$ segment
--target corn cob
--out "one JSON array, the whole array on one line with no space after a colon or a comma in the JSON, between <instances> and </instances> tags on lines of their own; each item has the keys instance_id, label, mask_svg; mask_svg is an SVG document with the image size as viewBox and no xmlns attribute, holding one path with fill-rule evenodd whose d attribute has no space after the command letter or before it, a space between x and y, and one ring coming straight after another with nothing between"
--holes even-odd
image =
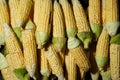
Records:
<instances>
[{"instance_id":1,"label":"corn cob","mask_svg":"<svg viewBox=\"0 0 120 80\"><path fill-rule=\"evenodd\" d=\"M48 79L49 75L50 77L51 71L49 67L48 61L45 55L45 48L44 48L42 49L41 49L40 62L40 73L44 76L42 77L47 77Z\"/></svg>"},{"instance_id":2,"label":"corn cob","mask_svg":"<svg viewBox=\"0 0 120 80\"><path fill-rule=\"evenodd\" d=\"M84 43L84 48L88 48L89 44L91 43L92 39L90 28L88 23L86 15L83 8L81 4L78 0L72 0L73 7L73 11L75 16L76 23L78 30L77 36L78 36L80 40Z\"/></svg>"},{"instance_id":3,"label":"corn cob","mask_svg":"<svg viewBox=\"0 0 120 80\"><path fill-rule=\"evenodd\" d=\"M120 58L119 60L120 56L120 45L118 44L111 44L110 47L110 64L111 74L112 80L119 80L120 78Z\"/></svg>"},{"instance_id":4,"label":"corn cob","mask_svg":"<svg viewBox=\"0 0 120 80\"><path fill-rule=\"evenodd\" d=\"M36 47L35 37L34 30L29 29L31 30L26 30L22 31L22 36L23 44L24 58L25 65L28 72L31 77L35 78L35 73L37 66L37 60Z\"/></svg>"},{"instance_id":5,"label":"corn cob","mask_svg":"<svg viewBox=\"0 0 120 80\"><path fill-rule=\"evenodd\" d=\"M75 62L81 70L84 70L85 72L89 70L90 66L89 60L88 59L85 54L85 52L81 46L79 46L73 49L70 49L69 51L69 55L70 53L75 60Z\"/></svg>"},{"instance_id":6,"label":"corn cob","mask_svg":"<svg viewBox=\"0 0 120 80\"><path fill-rule=\"evenodd\" d=\"M110 36L114 36L116 34L120 24L119 22L119 18L118 15L119 17L118 10L118 0L106 0L106 25L108 32Z\"/></svg>"},{"instance_id":7,"label":"corn cob","mask_svg":"<svg viewBox=\"0 0 120 80\"><path fill-rule=\"evenodd\" d=\"M13 29L14 28L17 26L15 20L16 22L16 17L19 4L20 0L9 0L9 4L10 14L11 25Z\"/></svg>"},{"instance_id":8,"label":"corn cob","mask_svg":"<svg viewBox=\"0 0 120 80\"><path fill-rule=\"evenodd\" d=\"M107 32L106 27L104 27L102 32L98 40L96 48L96 56L95 57L97 65L100 71L101 70L102 70L107 63L108 59L108 55L109 43L109 36Z\"/></svg>"},{"instance_id":9,"label":"corn cob","mask_svg":"<svg viewBox=\"0 0 120 80\"><path fill-rule=\"evenodd\" d=\"M105 9L106 4L106 0L102 0L102 23L104 28L105 24L106 18L105 20L106 16L106 7Z\"/></svg>"},{"instance_id":10,"label":"corn cob","mask_svg":"<svg viewBox=\"0 0 120 80\"><path fill-rule=\"evenodd\" d=\"M68 43L67 41L68 44L67 45L68 49L71 49L79 45L80 43L81 42L77 39L75 37L77 33L77 28L75 22L74 13L73 15L72 9L68 1L66 0L59 0L62 7L65 19L66 31L68 39Z\"/></svg>"},{"instance_id":11,"label":"corn cob","mask_svg":"<svg viewBox=\"0 0 120 80\"><path fill-rule=\"evenodd\" d=\"M33 1L31 0L20 0L18 10L17 14L18 13L16 21L17 27L22 27L26 22L28 20L31 9L32 5L33 5Z\"/></svg>"},{"instance_id":12,"label":"corn cob","mask_svg":"<svg viewBox=\"0 0 120 80\"><path fill-rule=\"evenodd\" d=\"M52 40L53 44L56 49L56 50L60 52L63 48L64 47L66 42L65 33L64 20L62 10L59 3L55 0L54 3L54 7L53 20L53 36Z\"/></svg>"},{"instance_id":13,"label":"corn cob","mask_svg":"<svg viewBox=\"0 0 120 80\"><path fill-rule=\"evenodd\" d=\"M41 9L42 5L41 7L43 0L35 0L34 3L34 13L33 17L34 15L33 20L36 26L38 26L40 21L41 21L40 19L39 21L41 13Z\"/></svg>"},{"instance_id":14,"label":"corn cob","mask_svg":"<svg viewBox=\"0 0 120 80\"><path fill-rule=\"evenodd\" d=\"M95 36L96 39L99 37L102 30L101 21L101 17L100 13L101 15L100 4L100 0L89 0L89 12L88 10L89 14L88 12L89 16L90 26L92 31Z\"/></svg>"},{"instance_id":15,"label":"corn cob","mask_svg":"<svg viewBox=\"0 0 120 80\"><path fill-rule=\"evenodd\" d=\"M52 5L52 0L44 0L41 5L40 15L41 14L40 16L39 14L39 19L36 20L40 20L38 25L36 29L36 37L38 48L42 48L48 41L50 37L51 29L51 23L50 18L51 20Z\"/></svg>"},{"instance_id":16,"label":"corn cob","mask_svg":"<svg viewBox=\"0 0 120 80\"><path fill-rule=\"evenodd\" d=\"M3 27L4 23L10 24L9 23L9 15L8 8L7 4L5 0L1 0L0 3L0 48L2 44L3 46L4 44L4 36Z\"/></svg>"},{"instance_id":17,"label":"corn cob","mask_svg":"<svg viewBox=\"0 0 120 80\"><path fill-rule=\"evenodd\" d=\"M58 78L58 80L63 80L64 78L62 65L60 59L55 50L52 44L48 47L48 50L45 54L46 57L52 70L52 73L56 75Z\"/></svg>"},{"instance_id":18,"label":"corn cob","mask_svg":"<svg viewBox=\"0 0 120 80\"><path fill-rule=\"evenodd\" d=\"M67 76L68 80L76 80L77 78L77 72L76 65L74 61L75 61L71 54L67 53L69 54L65 56L65 67L66 65Z\"/></svg>"}]
</instances>

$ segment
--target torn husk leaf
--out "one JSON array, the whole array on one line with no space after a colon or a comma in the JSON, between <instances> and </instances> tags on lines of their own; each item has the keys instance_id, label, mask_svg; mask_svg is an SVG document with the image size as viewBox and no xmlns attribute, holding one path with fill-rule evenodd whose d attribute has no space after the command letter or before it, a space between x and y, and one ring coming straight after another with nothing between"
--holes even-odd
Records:
<instances>
[{"instance_id":1,"label":"torn husk leaf","mask_svg":"<svg viewBox=\"0 0 120 80\"><path fill-rule=\"evenodd\" d=\"M116 35L112 37L111 36L110 43L113 44L120 44L120 33Z\"/></svg>"},{"instance_id":2,"label":"torn husk leaf","mask_svg":"<svg viewBox=\"0 0 120 80\"><path fill-rule=\"evenodd\" d=\"M85 49L89 48L89 45L92 41L92 36L90 35L93 35L89 32L80 32L78 33L77 34L78 38L83 42L84 46Z\"/></svg>"},{"instance_id":3,"label":"torn husk leaf","mask_svg":"<svg viewBox=\"0 0 120 80\"><path fill-rule=\"evenodd\" d=\"M30 80L26 78L28 78L29 77L25 74L28 74L25 68L20 68L13 70L14 73L18 79L23 80Z\"/></svg>"},{"instance_id":4,"label":"torn husk leaf","mask_svg":"<svg viewBox=\"0 0 120 80\"><path fill-rule=\"evenodd\" d=\"M57 51L61 51L65 45L66 43L66 38L64 37L53 37L52 40L53 45Z\"/></svg>"},{"instance_id":5,"label":"torn husk leaf","mask_svg":"<svg viewBox=\"0 0 120 80\"><path fill-rule=\"evenodd\" d=\"M97 40L100 35L102 31L102 29L101 25L96 24L92 23L90 23L91 29L92 31L95 36L96 40Z\"/></svg>"},{"instance_id":6,"label":"torn husk leaf","mask_svg":"<svg viewBox=\"0 0 120 80\"><path fill-rule=\"evenodd\" d=\"M67 34L68 39L70 37L75 37L77 33L77 28L73 27L74 28L69 28L66 30Z\"/></svg>"},{"instance_id":7,"label":"torn husk leaf","mask_svg":"<svg viewBox=\"0 0 120 80\"><path fill-rule=\"evenodd\" d=\"M8 63L5 57L1 52L0 55L0 70L5 68L8 67Z\"/></svg>"},{"instance_id":8,"label":"torn husk leaf","mask_svg":"<svg viewBox=\"0 0 120 80\"><path fill-rule=\"evenodd\" d=\"M117 32L118 29L120 25L120 22L111 22L113 23L108 23L105 25L110 36L114 36Z\"/></svg>"}]
</instances>

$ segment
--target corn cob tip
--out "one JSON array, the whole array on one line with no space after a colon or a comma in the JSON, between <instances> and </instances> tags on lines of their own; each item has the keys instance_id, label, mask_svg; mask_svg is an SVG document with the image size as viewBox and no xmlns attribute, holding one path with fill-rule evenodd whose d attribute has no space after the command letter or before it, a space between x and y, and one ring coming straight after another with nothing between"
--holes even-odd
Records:
<instances>
[{"instance_id":1,"label":"corn cob tip","mask_svg":"<svg viewBox=\"0 0 120 80\"><path fill-rule=\"evenodd\" d=\"M91 29L96 39L97 40L100 35L102 31L102 29L101 25L96 24L92 23L90 23Z\"/></svg>"},{"instance_id":2,"label":"corn cob tip","mask_svg":"<svg viewBox=\"0 0 120 80\"><path fill-rule=\"evenodd\" d=\"M99 78L99 72L95 72L97 73L91 73L92 80L98 80Z\"/></svg>"},{"instance_id":3,"label":"corn cob tip","mask_svg":"<svg viewBox=\"0 0 120 80\"><path fill-rule=\"evenodd\" d=\"M47 70L41 70L40 73L44 76L49 77L51 73L51 71Z\"/></svg>"},{"instance_id":4,"label":"corn cob tip","mask_svg":"<svg viewBox=\"0 0 120 80\"><path fill-rule=\"evenodd\" d=\"M68 49L72 49L80 45L81 41L80 43L80 39L79 41L78 39L74 37L72 37L68 38L68 40L67 45Z\"/></svg>"},{"instance_id":5,"label":"corn cob tip","mask_svg":"<svg viewBox=\"0 0 120 80\"><path fill-rule=\"evenodd\" d=\"M57 74L58 80L64 80L64 75L63 74L59 74L58 76Z\"/></svg>"},{"instance_id":6,"label":"corn cob tip","mask_svg":"<svg viewBox=\"0 0 120 80\"><path fill-rule=\"evenodd\" d=\"M105 25L107 29L108 33L110 36L114 36L117 32L118 29L120 25L120 22L114 22L112 23L108 23Z\"/></svg>"}]
</instances>

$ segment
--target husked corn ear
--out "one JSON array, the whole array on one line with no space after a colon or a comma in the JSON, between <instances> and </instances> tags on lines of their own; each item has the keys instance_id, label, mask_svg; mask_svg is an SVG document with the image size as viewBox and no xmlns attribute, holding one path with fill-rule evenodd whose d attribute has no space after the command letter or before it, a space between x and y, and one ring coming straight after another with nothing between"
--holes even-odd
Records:
<instances>
[{"instance_id":1,"label":"husked corn ear","mask_svg":"<svg viewBox=\"0 0 120 80\"><path fill-rule=\"evenodd\" d=\"M103 28L105 26L106 20L106 0L102 0L102 20Z\"/></svg>"},{"instance_id":2,"label":"husked corn ear","mask_svg":"<svg viewBox=\"0 0 120 80\"><path fill-rule=\"evenodd\" d=\"M111 44L110 47L110 66L111 76L112 80L119 80L120 78L120 45L118 44Z\"/></svg>"},{"instance_id":3,"label":"husked corn ear","mask_svg":"<svg viewBox=\"0 0 120 80\"><path fill-rule=\"evenodd\" d=\"M77 64L79 68L85 71L88 71L90 67L90 64L88 58L86 56L85 52L81 46L79 46L73 49L70 49L69 51L69 55L70 53L75 60L76 65Z\"/></svg>"},{"instance_id":4,"label":"husked corn ear","mask_svg":"<svg viewBox=\"0 0 120 80\"><path fill-rule=\"evenodd\" d=\"M19 80L17 78L11 70L10 67L8 67L6 68L1 70L1 74L2 74L4 80Z\"/></svg>"},{"instance_id":5,"label":"husked corn ear","mask_svg":"<svg viewBox=\"0 0 120 80\"><path fill-rule=\"evenodd\" d=\"M78 30L78 31L77 35L80 40L84 43L84 48L88 48L90 43L91 43L92 39L90 28L88 23L86 15L83 8L81 4L78 0L72 0L73 7L73 11L75 16L76 23Z\"/></svg>"},{"instance_id":6,"label":"husked corn ear","mask_svg":"<svg viewBox=\"0 0 120 80\"><path fill-rule=\"evenodd\" d=\"M25 66L28 72L31 77L35 78L35 74L37 66L37 59L36 46L35 37L34 30L25 30L21 32L23 33L22 34L23 46L24 58Z\"/></svg>"},{"instance_id":7,"label":"husked corn ear","mask_svg":"<svg viewBox=\"0 0 120 80\"><path fill-rule=\"evenodd\" d=\"M76 80L77 78L77 69L75 68L77 68L75 63L75 59L73 58L71 54L67 53L69 54L65 56L65 63L67 74L67 76L68 80Z\"/></svg>"},{"instance_id":8,"label":"husked corn ear","mask_svg":"<svg viewBox=\"0 0 120 80\"><path fill-rule=\"evenodd\" d=\"M100 13L101 15L100 4L100 0L89 0L89 12L88 10L89 16L90 26L92 31L95 36L96 39L99 37L102 30L101 21L101 17Z\"/></svg>"},{"instance_id":9,"label":"husked corn ear","mask_svg":"<svg viewBox=\"0 0 120 80\"><path fill-rule=\"evenodd\" d=\"M106 0L106 6L105 4L106 10L106 25L108 32L110 36L114 36L116 34L120 24L119 22L119 18L118 15L119 17L118 8L118 0Z\"/></svg>"},{"instance_id":10,"label":"husked corn ear","mask_svg":"<svg viewBox=\"0 0 120 80\"><path fill-rule=\"evenodd\" d=\"M95 58L97 63L97 65L100 71L101 70L102 70L107 63L108 59L108 55L109 43L109 37L108 33L106 29L106 27L104 27L102 32L98 40L96 48L96 54Z\"/></svg>"},{"instance_id":11,"label":"husked corn ear","mask_svg":"<svg viewBox=\"0 0 120 80\"><path fill-rule=\"evenodd\" d=\"M56 49L56 50L60 52L63 48L65 45L66 41L65 34L65 30L64 19L62 11L62 9L59 3L55 0L54 3L54 7L53 20L53 36L52 40L53 44Z\"/></svg>"},{"instance_id":12,"label":"husked corn ear","mask_svg":"<svg viewBox=\"0 0 120 80\"><path fill-rule=\"evenodd\" d=\"M12 28L13 28L17 27L16 23L15 20L16 22L16 17L17 13L20 0L9 0L9 4L10 16L11 24Z\"/></svg>"},{"instance_id":13,"label":"husked corn ear","mask_svg":"<svg viewBox=\"0 0 120 80\"><path fill-rule=\"evenodd\" d=\"M66 0L59 0L62 7L65 19L65 22L67 34L68 39L70 37L74 37L77 33L77 28L75 22L74 13L73 15L72 9L68 1Z\"/></svg>"},{"instance_id":14,"label":"husked corn ear","mask_svg":"<svg viewBox=\"0 0 120 80\"><path fill-rule=\"evenodd\" d=\"M49 77L51 72L50 67L48 63L48 61L45 55L45 51L46 53L45 48L44 48L42 49L41 49L40 62L40 71L43 76Z\"/></svg>"},{"instance_id":15,"label":"husked corn ear","mask_svg":"<svg viewBox=\"0 0 120 80\"><path fill-rule=\"evenodd\" d=\"M27 20L28 20L31 9L32 5L33 5L33 1L31 0L20 0L18 10L17 14L18 13L16 20L17 27L22 27L24 25Z\"/></svg>"},{"instance_id":16,"label":"husked corn ear","mask_svg":"<svg viewBox=\"0 0 120 80\"><path fill-rule=\"evenodd\" d=\"M46 57L49 63L51 70L52 68L52 73L56 75L57 76L59 80L63 80L64 78L62 65L59 57L52 44L50 46L49 44L48 50L45 54Z\"/></svg>"},{"instance_id":17,"label":"husked corn ear","mask_svg":"<svg viewBox=\"0 0 120 80\"><path fill-rule=\"evenodd\" d=\"M51 17L52 7L52 0L44 0L41 5L40 15L41 14L40 16L39 14L39 19L36 20L40 20L38 26L36 28L36 37L38 48L38 49L43 47L48 41L50 37L51 29L51 20L50 22L52 15Z\"/></svg>"},{"instance_id":18,"label":"husked corn ear","mask_svg":"<svg viewBox=\"0 0 120 80\"><path fill-rule=\"evenodd\" d=\"M34 0L34 13L33 17L34 15L33 20L36 26L38 26L40 21L41 21L39 18L41 14L41 9L42 5L41 7L43 0Z\"/></svg>"},{"instance_id":19,"label":"husked corn ear","mask_svg":"<svg viewBox=\"0 0 120 80\"><path fill-rule=\"evenodd\" d=\"M8 8L7 4L5 0L1 0L0 3L0 48L2 44L3 46L4 44L4 36L3 27L4 23L10 24L9 23L9 15Z\"/></svg>"}]
</instances>

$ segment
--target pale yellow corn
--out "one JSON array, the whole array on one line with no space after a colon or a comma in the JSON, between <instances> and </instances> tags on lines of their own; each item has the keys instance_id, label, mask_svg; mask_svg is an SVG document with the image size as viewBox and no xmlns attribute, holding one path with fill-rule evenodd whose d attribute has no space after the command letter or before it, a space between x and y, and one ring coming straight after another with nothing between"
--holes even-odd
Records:
<instances>
[{"instance_id":1,"label":"pale yellow corn","mask_svg":"<svg viewBox=\"0 0 120 80\"><path fill-rule=\"evenodd\" d=\"M77 67L75 63L75 60L69 52L68 55L65 56L65 65L67 73L67 76L68 80L76 80L77 78Z\"/></svg>"},{"instance_id":2,"label":"pale yellow corn","mask_svg":"<svg viewBox=\"0 0 120 80\"><path fill-rule=\"evenodd\" d=\"M90 28L87 20L87 17L83 8L80 2L78 1L80 0L72 0L73 7L74 17L75 15L76 24L78 29L78 33L81 32L90 32Z\"/></svg>"},{"instance_id":3,"label":"pale yellow corn","mask_svg":"<svg viewBox=\"0 0 120 80\"><path fill-rule=\"evenodd\" d=\"M17 14L18 13L16 20L16 23L18 27L19 27L23 26L28 19L30 14L31 8L33 4L33 1L31 0L20 0L18 10Z\"/></svg>"},{"instance_id":4,"label":"pale yellow corn","mask_svg":"<svg viewBox=\"0 0 120 80\"><path fill-rule=\"evenodd\" d=\"M106 6L105 8L106 4L106 2L105 4L106 0L102 0L102 21L103 27L104 27L106 19L105 20L106 16Z\"/></svg>"},{"instance_id":5,"label":"pale yellow corn","mask_svg":"<svg viewBox=\"0 0 120 80\"><path fill-rule=\"evenodd\" d=\"M11 26L14 27L12 28L17 27L16 22L15 23L16 19L17 13L20 0L9 0L9 6L10 14Z\"/></svg>"},{"instance_id":6,"label":"pale yellow corn","mask_svg":"<svg viewBox=\"0 0 120 80\"><path fill-rule=\"evenodd\" d=\"M59 80L63 80L64 76L63 75L63 70L61 62L59 57L53 46L54 45L50 45L47 52L45 54L46 57L52 70L52 73L56 75L57 76Z\"/></svg>"},{"instance_id":7,"label":"pale yellow corn","mask_svg":"<svg viewBox=\"0 0 120 80\"><path fill-rule=\"evenodd\" d=\"M48 61L45 55L45 51L46 52L44 48L42 50L41 48L40 61L40 71L43 76L49 77L51 72L50 69L50 65L49 67Z\"/></svg>"},{"instance_id":8,"label":"pale yellow corn","mask_svg":"<svg viewBox=\"0 0 120 80\"><path fill-rule=\"evenodd\" d=\"M42 1L44 0L35 0L34 3L34 15L33 20L36 26L38 26L39 22L40 21L42 20L39 20L39 18L41 14L41 9Z\"/></svg>"},{"instance_id":9,"label":"pale yellow corn","mask_svg":"<svg viewBox=\"0 0 120 80\"><path fill-rule=\"evenodd\" d=\"M80 69L79 68L80 73L80 76L81 80L85 80L85 78L86 72L84 70Z\"/></svg>"},{"instance_id":10,"label":"pale yellow corn","mask_svg":"<svg viewBox=\"0 0 120 80\"><path fill-rule=\"evenodd\" d=\"M11 71L10 67L8 67L6 68L1 70L1 74L2 74L4 80L18 80L14 73Z\"/></svg>"},{"instance_id":11,"label":"pale yellow corn","mask_svg":"<svg viewBox=\"0 0 120 80\"><path fill-rule=\"evenodd\" d=\"M104 27L102 32L98 40L96 48L96 55L95 56L97 64L100 70L101 69L106 65L108 59L108 55L109 43L109 37L108 33L106 29L106 27Z\"/></svg>"},{"instance_id":12,"label":"pale yellow corn","mask_svg":"<svg viewBox=\"0 0 120 80\"><path fill-rule=\"evenodd\" d=\"M110 47L110 66L111 76L112 80L119 80L120 78L120 45L116 44L111 44Z\"/></svg>"},{"instance_id":13,"label":"pale yellow corn","mask_svg":"<svg viewBox=\"0 0 120 80\"><path fill-rule=\"evenodd\" d=\"M35 74L37 66L37 57L36 48L35 35L34 30L24 30L23 32L22 30L22 35L23 45L24 59L25 65L28 72L31 77L35 77Z\"/></svg>"},{"instance_id":14,"label":"pale yellow corn","mask_svg":"<svg viewBox=\"0 0 120 80\"><path fill-rule=\"evenodd\" d=\"M86 56L85 52L81 46L79 46L73 49L70 49L69 51L69 55L70 53L75 60L76 65L77 64L79 68L85 71L85 72L89 70L90 66L90 64L88 58Z\"/></svg>"}]
</instances>

